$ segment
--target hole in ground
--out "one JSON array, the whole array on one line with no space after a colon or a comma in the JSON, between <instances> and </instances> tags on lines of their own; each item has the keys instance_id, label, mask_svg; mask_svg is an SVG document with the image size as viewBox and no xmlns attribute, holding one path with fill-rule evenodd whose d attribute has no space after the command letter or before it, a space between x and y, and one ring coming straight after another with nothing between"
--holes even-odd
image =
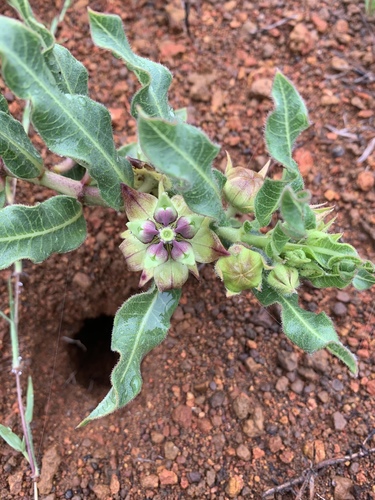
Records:
<instances>
[{"instance_id":1,"label":"hole in ground","mask_svg":"<svg viewBox=\"0 0 375 500\"><path fill-rule=\"evenodd\" d=\"M110 388L110 375L119 357L117 353L112 352L110 348L111 342L111 336L114 318L113 316L102 315L96 318L91 318L85 320L81 329L71 340L68 340L68 347L72 364L72 379L90 391L100 387Z\"/></svg>"}]
</instances>

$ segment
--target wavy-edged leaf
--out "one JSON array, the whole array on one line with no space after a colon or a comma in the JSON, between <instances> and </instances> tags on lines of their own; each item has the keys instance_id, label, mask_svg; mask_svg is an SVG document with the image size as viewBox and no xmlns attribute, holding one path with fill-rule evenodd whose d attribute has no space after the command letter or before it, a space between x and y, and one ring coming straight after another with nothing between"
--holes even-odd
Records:
<instances>
[{"instance_id":1,"label":"wavy-edged leaf","mask_svg":"<svg viewBox=\"0 0 375 500\"><path fill-rule=\"evenodd\" d=\"M346 243L342 243L335 241L335 235L318 232L317 236L314 235L315 231L312 231L309 235L304 243L303 249L307 256L311 257L313 259L321 266L327 269L331 269L334 264L339 261L344 259L348 259L359 264L362 262L357 252L354 247Z\"/></svg>"},{"instance_id":2,"label":"wavy-edged leaf","mask_svg":"<svg viewBox=\"0 0 375 500\"><path fill-rule=\"evenodd\" d=\"M54 77L56 83L59 89L63 93L76 94L88 96L88 74L86 69L70 52L70 51L61 45L55 44L52 50L45 55L45 59L46 63Z\"/></svg>"},{"instance_id":3,"label":"wavy-edged leaf","mask_svg":"<svg viewBox=\"0 0 375 500\"><path fill-rule=\"evenodd\" d=\"M298 304L298 298L296 294L286 297L269 286L264 279L261 292L254 291L255 295L263 305L268 306L278 302L282 308L282 325L286 336L299 347L308 353L312 353L323 348L326 348L346 364L352 373L357 374L357 364L355 356L341 344L331 320L324 312L317 314L301 309Z\"/></svg>"},{"instance_id":4,"label":"wavy-edged leaf","mask_svg":"<svg viewBox=\"0 0 375 500\"><path fill-rule=\"evenodd\" d=\"M270 243L267 246L266 250L266 254L270 257L279 256L282 251L289 240L289 236L285 234L282 228L282 225L280 221L278 221L275 227L272 231Z\"/></svg>"},{"instance_id":5,"label":"wavy-edged leaf","mask_svg":"<svg viewBox=\"0 0 375 500\"><path fill-rule=\"evenodd\" d=\"M211 142L204 132L186 123L170 123L160 119L147 117L141 112L138 118L138 130L140 145L143 152L157 170L169 176L172 180L174 190L182 195L190 209L197 213L223 221L225 216L221 200L220 189L211 168L212 162L219 152L219 147Z\"/></svg>"},{"instance_id":6,"label":"wavy-edged leaf","mask_svg":"<svg viewBox=\"0 0 375 500\"><path fill-rule=\"evenodd\" d=\"M89 18L92 38L95 44L100 47L111 51L116 55L125 61L128 68L135 74L142 86L142 87L135 95L132 101L131 110L133 116L137 118L138 114L137 107L141 108L148 116L163 118L167 120L172 120L175 118L174 113L168 102L167 94L172 80L172 76L169 70L164 66L137 55L133 52L128 41L124 31L120 16L98 13L89 9Z\"/></svg>"},{"instance_id":7,"label":"wavy-edged leaf","mask_svg":"<svg viewBox=\"0 0 375 500\"><path fill-rule=\"evenodd\" d=\"M363 291L368 289L372 287L375 283L375 276L374 272L369 272L368 270L364 269L359 269L358 272L354 278L352 283L354 287L358 290Z\"/></svg>"},{"instance_id":8,"label":"wavy-edged leaf","mask_svg":"<svg viewBox=\"0 0 375 500\"><path fill-rule=\"evenodd\" d=\"M292 152L294 143L299 134L309 126L308 116L306 107L301 97L291 82L281 73L277 72L273 83L272 92L272 96L275 103L275 109L269 116L266 123L265 134L266 145L271 156L289 170L298 172L298 167L292 156Z\"/></svg>"},{"instance_id":9,"label":"wavy-edged leaf","mask_svg":"<svg viewBox=\"0 0 375 500\"><path fill-rule=\"evenodd\" d=\"M173 290L165 292L160 292L153 286L149 291L133 296L124 303L115 316L111 348L120 354L120 359L113 371L111 376L112 388L104 399L79 426L85 425L92 420L105 416L124 406L137 396L140 391L142 383L140 368L141 362L144 356L164 340L170 325L170 319L178 304L181 294L181 290Z\"/></svg>"},{"instance_id":10,"label":"wavy-edged leaf","mask_svg":"<svg viewBox=\"0 0 375 500\"><path fill-rule=\"evenodd\" d=\"M273 213L279 208L281 195L285 187L288 183L288 181L274 180L266 178L262 186L256 196L254 206L256 219L261 227L265 227L270 223Z\"/></svg>"},{"instance_id":11,"label":"wavy-edged leaf","mask_svg":"<svg viewBox=\"0 0 375 500\"><path fill-rule=\"evenodd\" d=\"M0 437L4 439L7 443L10 446L15 450L22 453L25 457L27 459L28 459L27 452L26 454L25 442L20 439L9 427L5 427L4 425L0 424Z\"/></svg>"},{"instance_id":12,"label":"wavy-edged leaf","mask_svg":"<svg viewBox=\"0 0 375 500\"><path fill-rule=\"evenodd\" d=\"M309 217L306 221L306 215L308 206L311 196L307 191L300 191L296 194L289 186L284 189L280 199L280 211L285 223L282 227L285 233L289 235L291 238L300 239L306 235L306 223L310 223Z\"/></svg>"},{"instance_id":13,"label":"wavy-edged leaf","mask_svg":"<svg viewBox=\"0 0 375 500\"><path fill-rule=\"evenodd\" d=\"M4 269L16 261L23 259L29 259L37 263L41 262L47 258L53 253L64 253L77 248L82 244L86 236L86 225L82 210L82 206L76 199L66 196L55 196L36 206L32 207L20 205L11 205L4 208L0 211L0 269Z\"/></svg>"},{"instance_id":14,"label":"wavy-edged leaf","mask_svg":"<svg viewBox=\"0 0 375 500\"><path fill-rule=\"evenodd\" d=\"M0 15L0 51L3 61L3 76L8 86L15 94L24 99L30 99L32 103L32 123L52 151L62 156L73 158L77 162L88 168L90 174L97 182L103 198L112 207L118 210L123 206L120 186L121 182L132 185L133 175L131 166L127 160L118 156L113 139L110 114L103 106L82 95L71 95L61 93L54 83L53 77L40 51L40 38L19 22Z\"/></svg>"},{"instance_id":15,"label":"wavy-edged leaf","mask_svg":"<svg viewBox=\"0 0 375 500\"><path fill-rule=\"evenodd\" d=\"M9 114L0 110L0 154L6 167L14 176L25 179L37 178L44 170L42 157L33 145L27 135L21 123L16 120Z\"/></svg>"}]
</instances>

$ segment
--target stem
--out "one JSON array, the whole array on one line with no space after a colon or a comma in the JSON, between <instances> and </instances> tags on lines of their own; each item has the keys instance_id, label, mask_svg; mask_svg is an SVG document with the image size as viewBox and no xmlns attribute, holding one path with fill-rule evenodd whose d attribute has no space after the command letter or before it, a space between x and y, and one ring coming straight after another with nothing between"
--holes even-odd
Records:
<instances>
[{"instance_id":1,"label":"stem","mask_svg":"<svg viewBox=\"0 0 375 500\"><path fill-rule=\"evenodd\" d=\"M218 235L224 239L233 243L242 242L255 247L264 249L268 245L269 241L269 237L266 235L262 235L247 233L244 232L242 228L220 227L216 231Z\"/></svg>"}]
</instances>

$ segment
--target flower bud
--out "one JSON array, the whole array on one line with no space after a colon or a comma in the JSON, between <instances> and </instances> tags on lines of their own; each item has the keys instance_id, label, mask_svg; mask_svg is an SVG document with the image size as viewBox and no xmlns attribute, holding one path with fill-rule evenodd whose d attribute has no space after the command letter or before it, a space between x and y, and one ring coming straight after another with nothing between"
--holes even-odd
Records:
<instances>
[{"instance_id":1,"label":"flower bud","mask_svg":"<svg viewBox=\"0 0 375 500\"><path fill-rule=\"evenodd\" d=\"M217 274L222 279L227 290L227 295L239 294L243 290L260 287L262 279L262 272L264 268L264 264L262 256L257 252L251 250L240 244L234 244L229 249L230 256L226 257L222 257L216 262L215 269Z\"/></svg>"},{"instance_id":2,"label":"flower bud","mask_svg":"<svg viewBox=\"0 0 375 500\"><path fill-rule=\"evenodd\" d=\"M226 171L227 180L223 188L223 192L227 201L237 210L242 213L249 213L254 212L254 204L256 196L263 184L269 165L269 161L259 173L242 167L233 168L229 155Z\"/></svg>"},{"instance_id":3,"label":"flower bud","mask_svg":"<svg viewBox=\"0 0 375 500\"><path fill-rule=\"evenodd\" d=\"M298 272L295 268L288 267L282 264L276 264L276 266L272 269L267 278L267 283L279 292L284 295L289 295L296 292L296 289L299 285Z\"/></svg>"}]
</instances>

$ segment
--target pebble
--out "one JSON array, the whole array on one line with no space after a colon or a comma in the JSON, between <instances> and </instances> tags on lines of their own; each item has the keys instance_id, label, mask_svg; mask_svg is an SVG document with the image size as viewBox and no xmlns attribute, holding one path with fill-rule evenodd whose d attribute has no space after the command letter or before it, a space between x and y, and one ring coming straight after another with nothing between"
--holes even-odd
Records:
<instances>
[{"instance_id":1,"label":"pebble","mask_svg":"<svg viewBox=\"0 0 375 500\"><path fill-rule=\"evenodd\" d=\"M369 191L374 188L375 182L375 178L374 174L370 171L363 171L358 174L357 179L357 184L360 190L365 192Z\"/></svg>"},{"instance_id":2,"label":"pebble","mask_svg":"<svg viewBox=\"0 0 375 500\"><path fill-rule=\"evenodd\" d=\"M338 379L334 379L332 382L332 388L336 391L338 392L343 390L344 388L344 384Z\"/></svg>"},{"instance_id":3,"label":"pebble","mask_svg":"<svg viewBox=\"0 0 375 500\"><path fill-rule=\"evenodd\" d=\"M242 420L246 418L250 412L250 410L252 403L251 399L244 393L241 393L233 402L232 406L235 413L238 419Z\"/></svg>"},{"instance_id":4,"label":"pebble","mask_svg":"<svg viewBox=\"0 0 375 500\"><path fill-rule=\"evenodd\" d=\"M270 450L272 453L276 453L284 448L284 446L282 440L280 436L274 436L269 439L268 446Z\"/></svg>"},{"instance_id":5,"label":"pebble","mask_svg":"<svg viewBox=\"0 0 375 500\"><path fill-rule=\"evenodd\" d=\"M317 396L322 403L327 403L329 400L329 393L326 391L320 391L317 395Z\"/></svg>"},{"instance_id":6,"label":"pebble","mask_svg":"<svg viewBox=\"0 0 375 500\"><path fill-rule=\"evenodd\" d=\"M273 83L273 80L269 78L259 78L251 83L249 91L251 95L259 97L270 97Z\"/></svg>"},{"instance_id":7,"label":"pebble","mask_svg":"<svg viewBox=\"0 0 375 500\"><path fill-rule=\"evenodd\" d=\"M196 472L192 471L187 474L188 479L190 483L199 483L201 479L202 476L200 472Z\"/></svg>"},{"instance_id":8,"label":"pebble","mask_svg":"<svg viewBox=\"0 0 375 500\"><path fill-rule=\"evenodd\" d=\"M207 471L206 476L206 481L209 487L211 487L214 485L216 478L216 472L212 469L211 469Z\"/></svg>"},{"instance_id":9,"label":"pebble","mask_svg":"<svg viewBox=\"0 0 375 500\"><path fill-rule=\"evenodd\" d=\"M277 380L275 387L278 392L285 392L287 389L289 385L289 381L287 377L283 376Z\"/></svg>"},{"instance_id":10,"label":"pebble","mask_svg":"<svg viewBox=\"0 0 375 500\"><path fill-rule=\"evenodd\" d=\"M150 489L158 488L159 484L159 478L158 476L154 474L150 474L141 478L141 486L144 488L152 488Z\"/></svg>"},{"instance_id":11,"label":"pebble","mask_svg":"<svg viewBox=\"0 0 375 500\"><path fill-rule=\"evenodd\" d=\"M244 364L247 369L250 373L256 373L261 367L261 365L257 363L256 362L252 357L248 357L244 362Z\"/></svg>"},{"instance_id":12,"label":"pebble","mask_svg":"<svg viewBox=\"0 0 375 500\"><path fill-rule=\"evenodd\" d=\"M251 453L249 449L249 448L242 444L241 444L237 447L236 452L237 457L244 461L249 461L251 457Z\"/></svg>"},{"instance_id":13,"label":"pebble","mask_svg":"<svg viewBox=\"0 0 375 500\"><path fill-rule=\"evenodd\" d=\"M278 358L278 364L284 369L289 372L293 371L297 368L298 364L298 358L296 353L294 352L290 352L282 350L280 351L279 351L277 356Z\"/></svg>"},{"instance_id":14,"label":"pebble","mask_svg":"<svg viewBox=\"0 0 375 500\"><path fill-rule=\"evenodd\" d=\"M226 492L230 498L235 498L239 495L241 491L244 486L244 482L241 476L237 475L235 475L229 479L226 489Z\"/></svg>"},{"instance_id":15,"label":"pebble","mask_svg":"<svg viewBox=\"0 0 375 500\"><path fill-rule=\"evenodd\" d=\"M345 59L334 56L331 60L330 64L333 69L339 71L345 71L350 70L350 66L346 60Z\"/></svg>"},{"instance_id":16,"label":"pebble","mask_svg":"<svg viewBox=\"0 0 375 500\"><path fill-rule=\"evenodd\" d=\"M151 434L151 440L153 444L161 444L164 440L165 439L164 435L158 432L154 431L152 431Z\"/></svg>"},{"instance_id":17,"label":"pebble","mask_svg":"<svg viewBox=\"0 0 375 500\"><path fill-rule=\"evenodd\" d=\"M333 305L332 309L332 313L337 316L339 317L343 317L346 316L348 311L346 305L341 302L337 302Z\"/></svg>"},{"instance_id":18,"label":"pebble","mask_svg":"<svg viewBox=\"0 0 375 500\"><path fill-rule=\"evenodd\" d=\"M159 476L160 484L161 485L163 486L174 485L178 483L178 479L177 475L174 471L170 471L166 469L164 469L157 475Z\"/></svg>"},{"instance_id":19,"label":"pebble","mask_svg":"<svg viewBox=\"0 0 375 500\"><path fill-rule=\"evenodd\" d=\"M291 390L297 394L301 394L303 391L304 387L304 383L301 379L297 378L291 385Z\"/></svg>"},{"instance_id":20,"label":"pebble","mask_svg":"<svg viewBox=\"0 0 375 500\"><path fill-rule=\"evenodd\" d=\"M88 290L91 286L91 282L92 284L90 277L86 274L82 272L78 272L74 275L73 280L73 284L78 286L79 287L83 290Z\"/></svg>"},{"instance_id":21,"label":"pebble","mask_svg":"<svg viewBox=\"0 0 375 500\"><path fill-rule=\"evenodd\" d=\"M216 391L209 399L209 403L212 409L213 408L218 408L222 406L224 402L225 398L225 393L222 391Z\"/></svg>"},{"instance_id":22,"label":"pebble","mask_svg":"<svg viewBox=\"0 0 375 500\"><path fill-rule=\"evenodd\" d=\"M351 493L353 486L353 482L348 478L340 476L335 476L333 480L333 484L335 484L334 496L334 500L354 500L355 498Z\"/></svg>"},{"instance_id":23,"label":"pebble","mask_svg":"<svg viewBox=\"0 0 375 500\"><path fill-rule=\"evenodd\" d=\"M57 471L61 461L61 459L55 446L52 446L44 452L42 461L41 476L38 485L39 492L42 494L47 494L51 491L53 484L53 479Z\"/></svg>"},{"instance_id":24,"label":"pebble","mask_svg":"<svg viewBox=\"0 0 375 500\"><path fill-rule=\"evenodd\" d=\"M191 427L192 417L192 408L186 405L180 405L174 409L172 413L172 418L174 422L178 424L183 428L187 429Z\"/></svg>"},{"instance_id":25,"label":"pebble","mask_svg":"<svg viewBox=\"0 0 375 500\"><path fill-rule=\"evenodd\" d=\"M254 413L252 418L245 421L243 425L243 432L249 437L256 437L262 435L264 431L264 418L262 408L258 406L255 408Z\"/></svg>"},{"instance_id":26,"label":"pebble","mask_svg":"<svg viewBox=\"0 0 375 500\"><path fill-rule=\"evenodd\" d=\"M322 349L310 355L305 358L305 362L306 366L315 370L322 373L327 373L329 369L329 356L326 350Z\"/></svg>"},{"instance_id":27,"label":"pebble","mask_svg":"<svg viewBox=\"0 0 375 500\"><path fill-rule=\"evenodd\" d=\"M344 417L341 412L336 411L333 415L333 421L335 430L339 430L340 431L344 430L347 424L347 420Z\"/></svg>"},{"instance_id":28,"label":"pebble","mask_svg":"<svg viewBox=\"0 0 375 500\"><path fill-rule=\"evenodd\" d=\"M171 460L175 460L178 455L180 450L179 449L172 441L167 441L164 446L164 455L166 459Z\"/></svg>"}]
</instances>

